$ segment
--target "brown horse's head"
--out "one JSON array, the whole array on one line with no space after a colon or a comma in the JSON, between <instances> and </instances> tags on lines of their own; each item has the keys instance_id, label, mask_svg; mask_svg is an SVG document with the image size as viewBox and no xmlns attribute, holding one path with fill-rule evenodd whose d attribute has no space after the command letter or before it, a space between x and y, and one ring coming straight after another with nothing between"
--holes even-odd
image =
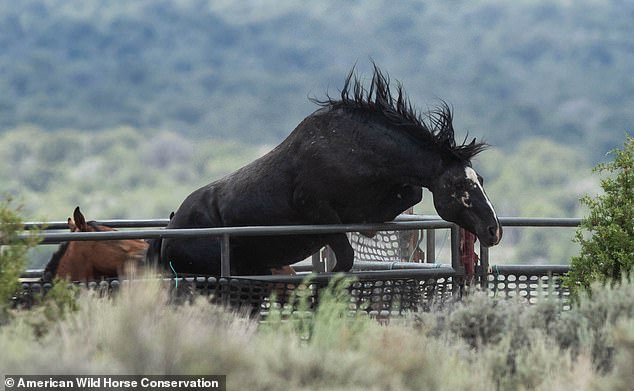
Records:
<instances>
[{"instance_id":1,"label":"brown horse's head","mask_svg":"<svg viewBox=\"0 0 634 391\"><path fill-rule=\"evenodd\" d=\"M104 278L116 277L122 274L127 263L136 263L144 259L148 244L142 240L129 240L85 241L71 241L62 243L45 268L43 280L51 280L55 277L69 279L73 281L86 281ZM73 219L68 218L68 225L71 232L92 232L115 231L111 228L92 221L87 222L77 206L73 214Z\"/></svg>"}]
</instances>

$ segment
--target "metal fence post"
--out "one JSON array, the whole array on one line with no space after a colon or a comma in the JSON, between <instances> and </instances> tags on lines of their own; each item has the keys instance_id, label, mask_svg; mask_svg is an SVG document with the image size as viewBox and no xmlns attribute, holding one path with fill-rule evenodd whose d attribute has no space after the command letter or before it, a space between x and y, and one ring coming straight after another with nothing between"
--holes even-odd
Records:
<instances>
[{"instance_id":1,"label":"metal fence post","mask_svg":"<svg viewBox=\"0 0 634 391\"><path fill-rule=\"evenodd\" d=\"M489 259L489 248L484 246L480 245L480 264L481 268L480 275L480 284L483 289L488 289L488 281Z\"/></svg>"},{"instance_id":2,"label":"metal fence post","mask_svg":"<svg viewBox=\"0 0 634 391\"><path fill-rule=\"evenodd\" d=\"M464 280L464 267L461 263L460 254L460 229L458 225L454 224L450 230L451 252L451 261L452 267L455 271L457 273L453 276L452 281L454 292L461 295L462 293L462 288Z\"/></svg>"},{"instance_id":3,"label":"metal fence post","mask_svg":"<svg viewBox=\"0 0 634 391\"><path fill-rule=\"evenodd\" d=\"M229 277L231 273L230 268L230 234L223 234L221 241L221 277Z\"/></svg>"},{"instance_id":4,"label":"metal fence post","mask_svg":"<svg viewBox=\"0 0 634 391\"><path fill-rule=\"evenodd\" d=\"M436 259L435 250L435 229L427 229L425 230L426 236L426 262L429 263L435 263Z\"/></svg>"},{"instance_id":5,"label":"metal fence post","mask_svg":"<svg viewBox=\"0 0 634 391\"><path fill-rule=\"evenodd\" d=\"M453 225L451 228L450 238L451 244L451 259L452 267L458 272L464 274L463 266L460 260L460 229L458 225Z\"/></svg>"}]
</instances>

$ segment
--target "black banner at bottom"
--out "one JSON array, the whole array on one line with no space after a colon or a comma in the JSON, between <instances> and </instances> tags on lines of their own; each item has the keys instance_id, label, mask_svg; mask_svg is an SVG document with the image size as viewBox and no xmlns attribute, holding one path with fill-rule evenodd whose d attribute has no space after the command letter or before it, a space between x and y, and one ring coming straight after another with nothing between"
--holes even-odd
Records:
<instances>
[{"instance_id":1,"label":"black banner at bottom","mask_svg":"<svg viewBox=\"0 0 634 391\"><path fill-rule=\"evenodd\" d=\"M154 390L177 391L204 390L215 390L226 391L226 375L204 375L196 376L174 375L150 375L146 376L140 375L4 375L4 386L7 391L14 390L102 390Z\"/></svg>"}]
</instances>

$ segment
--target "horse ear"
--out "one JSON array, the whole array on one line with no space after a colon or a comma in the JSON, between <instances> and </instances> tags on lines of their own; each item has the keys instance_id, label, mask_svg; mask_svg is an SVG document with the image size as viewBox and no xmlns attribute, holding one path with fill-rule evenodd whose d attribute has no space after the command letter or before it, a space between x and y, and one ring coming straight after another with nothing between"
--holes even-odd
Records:
<instances>
[{"instance_id":1,"label":"horse ear","mask_svg":"<svg viewBox=\"0 0 634 391\"><path fill-rule=\"evenodd\" d=\"M72 219L69 217L67 221L68 226L71 232L75 232L77 231L77 227Z\"/></svg>"},{"instance_id":2,"label":"horse ear","mask_svg":"<svg viewBox=\"0 0 634 391\"><path fill-rule=\"evenodd\" d=\"M77 228L82 231L86 231L87 225L84 217L80 210L79 206L77 206L74 211L73 215L74 217L74 221Z\"/></svg>"}]
</instances>

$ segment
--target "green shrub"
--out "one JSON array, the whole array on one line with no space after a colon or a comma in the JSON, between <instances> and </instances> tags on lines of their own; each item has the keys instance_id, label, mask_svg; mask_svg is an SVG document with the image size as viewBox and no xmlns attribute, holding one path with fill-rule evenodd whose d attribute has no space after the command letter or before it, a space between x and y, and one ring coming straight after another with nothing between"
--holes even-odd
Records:
<instances>
[{"instance_id":1,"label":"green shrub","mask_svg":"<svg viewBox=\"0 0 634 391\"><path fill-rule=\"evenodd\" d=\"M22 220L19 214L20 207L14 207L12 203L12 198L7 196L0 203L0 324L7 322L8 310L10 307L11 298L19 288L19 276L24 271L27 261L27 252L39 242L36 236L32 235L25 239L18 238L18 234L22 231L23 227Z\"/></svg>"},{"instance_id":2,"label":"green shrub","mask_svg":"<svg viewBox=\"0 0 634 391\"><path fill-rule=\"evenodd\" d=\"M21 208L14 206L11 197L6 197L0 204L0 325L5 323L9 320L12 297L20 290L19 277L25 269L28 261L27 256L28 251L39 244L38 229L31 230L25 238L18 235L23 231L23 223L19 213ZM34 325L45 323L49 320L54 320L64 316L65 312L77 310L77 304L76 300L77 288L69 285L64 281L56 281L52 288L44 294L33 297L36 306L43 307L37 311L42 312L46 320L34 321L35 317L30 318Z\"/></svg>"},{"instance_id":3,"label":"green shrub","mask_svg":"<svg viewBox=\"0 0 634 391\"><path fill-rule=\"evenodd\" d=\"M622 273L626 275L631 271L634 264L634 138L627 136L623 149L612 150L615 159L611 162L600 164L595 168L595 172L611 174L600 181L604 193L595 197L586 196L580 200L589 208L589 214L583 221L577 232L574 240L581 245L580 255L571 258L571 270L563 281L572 289L574 296L581 290L589 290L593 281L598 281L602 284L620 281ZM588 239L585 234L586 230L592 234Z\"/></svg>"}]
</instances>

